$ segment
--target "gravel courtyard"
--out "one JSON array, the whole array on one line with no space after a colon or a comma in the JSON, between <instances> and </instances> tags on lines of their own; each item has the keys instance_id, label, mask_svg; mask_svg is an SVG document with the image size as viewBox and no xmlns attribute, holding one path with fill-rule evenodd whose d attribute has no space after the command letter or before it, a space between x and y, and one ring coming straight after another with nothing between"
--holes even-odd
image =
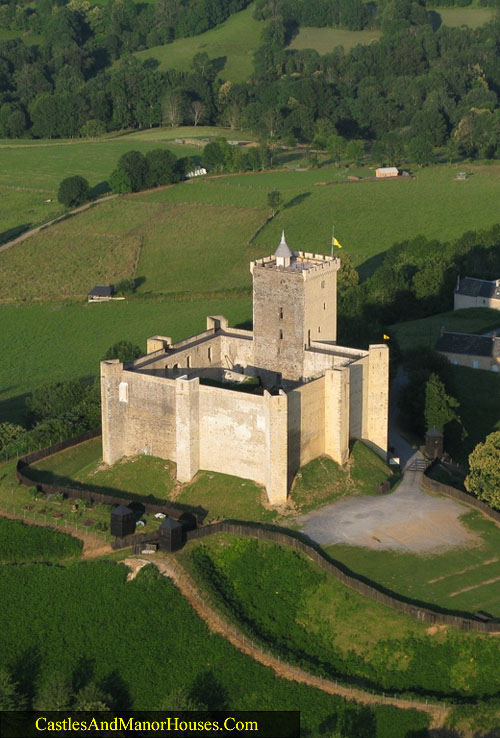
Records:
<instances>
[{"instance_id":1,"label":"gravel courtyard","mask_svg":"<svg viewBox=\"0 0 500 738\"><path fill-rule=\"evenodd\" d=\"M422 472L406 471L403 479L396 491L388 495L377 497L366 496L350 498L325 506L318 510L299 517L296 521L302 531L315 541L324 545L341 543L378 549L386 549L422 553L428 553L444 548L470 546L480 542L479 538L465 527L459 518L468 511L467 507L447 498L427 494L421 487Z\"/></svg>"}]
</instances>

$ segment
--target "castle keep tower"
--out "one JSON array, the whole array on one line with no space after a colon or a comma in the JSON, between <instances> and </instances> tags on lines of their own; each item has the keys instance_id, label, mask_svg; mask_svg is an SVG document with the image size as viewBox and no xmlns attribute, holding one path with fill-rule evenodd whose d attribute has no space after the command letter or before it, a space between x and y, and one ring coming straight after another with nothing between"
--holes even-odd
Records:
<instances>
[{"instance_id":1,"label":"castle keep tower","mask_svg":"<svg viewBox=\"0 0 500 738\"><path fill-rule=\"evenodd\" d=\"M280 244L274 255L252 262L250 266L253 277L253 305L254 361L257 366L289 380L300 380L304 375L304 350L311 346L312 341L336 343L337 299L337 273L341 260L331 257L304 252L293 253L288 246L283 232Z\"/></svg>"}]
</instances>

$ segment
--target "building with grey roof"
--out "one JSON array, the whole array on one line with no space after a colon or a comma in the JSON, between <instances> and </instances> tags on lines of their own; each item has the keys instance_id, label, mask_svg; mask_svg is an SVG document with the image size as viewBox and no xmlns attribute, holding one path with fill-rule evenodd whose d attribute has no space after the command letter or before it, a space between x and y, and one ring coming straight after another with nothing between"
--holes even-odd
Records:
<instances>
[{"instance_id":1,"label":"building with grey roof","mask_svg":"<svg viewBox=\"0 0 500 738\"><path fill-rule=\"evenodd\" d=\"M500 279L494 280L493 281L467 277L459 279L454 294L454 310L472 307L487 307L500 310Z\"/></svg>"}]
</instances>

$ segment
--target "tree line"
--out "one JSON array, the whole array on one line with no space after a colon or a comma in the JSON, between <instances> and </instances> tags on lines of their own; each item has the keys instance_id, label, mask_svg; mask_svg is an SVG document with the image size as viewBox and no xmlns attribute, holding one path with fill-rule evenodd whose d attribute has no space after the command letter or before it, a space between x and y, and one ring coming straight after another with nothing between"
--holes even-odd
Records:
<instances>
[{"instance_id":1,"label":"tree line","mask_svg":"<svg viewBox=\"0 0 500 738\"><path fill-rule=\"evenodd\" d=\"M367 146L380 161L394 162L407 154L413 161L424 164L431 160L435 146L451 157L500 157L499 61L500 23L498 17L479 29L441 27L434 31L431 15L422 2L387 0L377 6L383 33L378 42L345 51L339 46L323 56L311 49L299 51L287 48L294 27L288 14L298 6L277 0L264 7L271 15L264 26L251 78L242 84L225 79L219 61L201 53L194 56L189 71L159 71L155 59L138 60L128 55L112 68L112 61L131 50L124 41L140 27L136 7L158 12L159 3L142 6L127 0L85 10L89 13L97 11L112 19L123 46L111 53L108 36L101 32L90 35L73 4L51 8L40 45L29 46L19 39L0 42L0 136L7 137L33 136L42 138L96 136L111 130L187 124L219 124L234 129L245 126L260 139L306 142L332 152L337 159L353 144L358 156Z\"/></svg>"}]
</instances>

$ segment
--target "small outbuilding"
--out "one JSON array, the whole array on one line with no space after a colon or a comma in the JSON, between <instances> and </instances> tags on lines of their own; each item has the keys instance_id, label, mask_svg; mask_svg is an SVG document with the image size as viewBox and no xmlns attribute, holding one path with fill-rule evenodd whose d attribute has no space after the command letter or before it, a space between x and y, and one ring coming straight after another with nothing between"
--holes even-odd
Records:
<instances>
[{"instance_id":1,"label":"small outbuilding","mask_svg":"<svg viewBox=\"0 0 500 738\"><path fill-rule=\"evenodd\" d=\"M399 170L395 167L381 167L376 169L376 178L386 178L395 177L399 176Z\"/></svg>"},{"instance_id":2,"label":"small outbuilding","mask_svg":"<svg viewBox=\"0 0 500 738\"><path fill-rule=\"evenodd\" d=\"M113 294L113 290L112 286L108 285L99 285L92 288L92 289L88 294L88 302L97 302L106 301L111 299Z\"/></svg>"},{"instance_id":3,"label":"small outbuilding","mask_svg":"<svg viewBox=\"0 0 500 738\"><path fill-rule=\"evenodd\" d=\"M433 459L440 458L443 454L443 435L437 428L433 427L426 431L425 444L425 455L429 458Z\"/></svg>"},{"instance_id":4,"label":"small outbuilding","mask_svg":"<svg viewBox=\"0 0 500 738\"><path fill-rule=\"evenodd\" d=\"M182 524L178 521L170 517L168 517L161 523L159 531L160 535L159 543L160 549L172 552L180 549L183 544L184 533Z\"/></svg>"},{"instance_id":5,"label":"small outbuilding","mask_svg":"<svg viewBox=\"0 0 500 738\"><path fill-rule=\"evenodd\" d=\"M111 530L111 535L117 537L121 538L135 533L135 516L133 511L128 506L120 505L111 510L111 522L110 526Z\"/></svg>"}]
</instances>

